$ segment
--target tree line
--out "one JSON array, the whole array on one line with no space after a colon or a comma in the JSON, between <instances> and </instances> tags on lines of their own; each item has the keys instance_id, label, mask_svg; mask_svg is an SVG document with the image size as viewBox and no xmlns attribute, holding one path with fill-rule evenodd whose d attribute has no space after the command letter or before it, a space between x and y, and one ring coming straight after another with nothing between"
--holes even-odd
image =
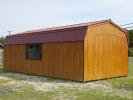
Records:
<instances>
[{"instance_id":1,"label":"tree line","mask_svg":"<svg viewBox=\"0 0 133 100\"><path fill-rule=\"evenodd\" d=\"M133 56L133 30L128 30L128 37L129 43L128 41L129 47L128 54L129 56Z\"/></svg>"},{"instance_id":2,"label":"tree line","mask_svg":"<svg viewBox=\"0 0 133 100\"><path fill-rule=\"evenodd\" d=\"M1 36L0 39L0 43L4 45L5 43L5 37Z\"/></svg>"}]
</instances>

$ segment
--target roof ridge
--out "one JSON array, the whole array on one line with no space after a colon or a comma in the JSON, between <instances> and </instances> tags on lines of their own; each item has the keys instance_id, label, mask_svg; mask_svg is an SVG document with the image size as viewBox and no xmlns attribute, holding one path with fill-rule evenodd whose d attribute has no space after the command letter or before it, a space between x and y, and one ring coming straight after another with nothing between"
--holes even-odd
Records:
<instances>
[{"instance_id":1,"label":"roof ridge","mask_svg":"<svg viewBox=\"0 0 133 100\"><path fill-rule=\"evenodd\" d=\"M81 27L95 24L103 22L109 21L112 19L108 19L106 20L102 20L89 22L76 24L67 25L55 27L48 28L40 29L32 30L18 33L11 35L9 36L20 35L25 34L34 33L46 31L58 30L72 28Z\"/></svg>"}]
</instances>

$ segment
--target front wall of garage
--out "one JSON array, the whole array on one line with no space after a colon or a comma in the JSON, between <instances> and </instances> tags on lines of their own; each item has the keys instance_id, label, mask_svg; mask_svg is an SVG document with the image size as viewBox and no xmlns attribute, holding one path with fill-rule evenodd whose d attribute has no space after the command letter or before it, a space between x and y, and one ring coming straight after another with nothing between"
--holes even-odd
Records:
<instances>
[{"instance_id":1,"label":"front wall of garage","mask_svg":"<svg viewBox=\"0 0 133 100\"><path fill-rule=\"evenodd\" d=\"M128 72L128 45L126 36L124 32L119 29L115 26L110 23L105 23L101 24L91 28L88 28L88 31L85 39L84 46L84 73L84 80L87 81L92 80L96 80L108 78L122 76L127 76Z\"/></svg>"}]
</instances>

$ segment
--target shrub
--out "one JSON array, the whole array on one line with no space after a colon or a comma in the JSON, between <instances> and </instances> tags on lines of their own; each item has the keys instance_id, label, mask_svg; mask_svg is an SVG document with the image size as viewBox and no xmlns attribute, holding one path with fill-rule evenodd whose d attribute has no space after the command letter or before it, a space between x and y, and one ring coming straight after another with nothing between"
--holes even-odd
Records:
<instances>
[{"instance_id":1,"label":"shrub","mask_svg":"<svg viewBox=\"0 0 133 100\"><path fill-rule=\"evenodd\" d=\"M128 55L129 57L133 57L133 48L129 48L128 51Z\"/></svg>"}]
</instances>

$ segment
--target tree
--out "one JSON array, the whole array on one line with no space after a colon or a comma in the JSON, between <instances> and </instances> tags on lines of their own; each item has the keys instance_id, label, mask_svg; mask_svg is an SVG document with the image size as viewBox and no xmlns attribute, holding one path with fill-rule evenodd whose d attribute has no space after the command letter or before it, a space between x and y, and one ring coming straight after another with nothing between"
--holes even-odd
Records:
<instances>
[{"instance_id":1,"label":"tree","mask_svg":"<svg viewBox=\"0 0 133 100\"><path fill-rule=\"evenodd\" d=\"M129 48L133 48L133 30L128 30L128 34L129 42Z\"/></svg>"},{"instance_id":2,"label":"tree","mask_svg":"<svg viewBox=\"0 0 133 100\"><path fill-rule=\"evenodd\" d=\"M0 43L4 45L5 43L5 37L0 37Z\"/></svg>"}]
</instances>

